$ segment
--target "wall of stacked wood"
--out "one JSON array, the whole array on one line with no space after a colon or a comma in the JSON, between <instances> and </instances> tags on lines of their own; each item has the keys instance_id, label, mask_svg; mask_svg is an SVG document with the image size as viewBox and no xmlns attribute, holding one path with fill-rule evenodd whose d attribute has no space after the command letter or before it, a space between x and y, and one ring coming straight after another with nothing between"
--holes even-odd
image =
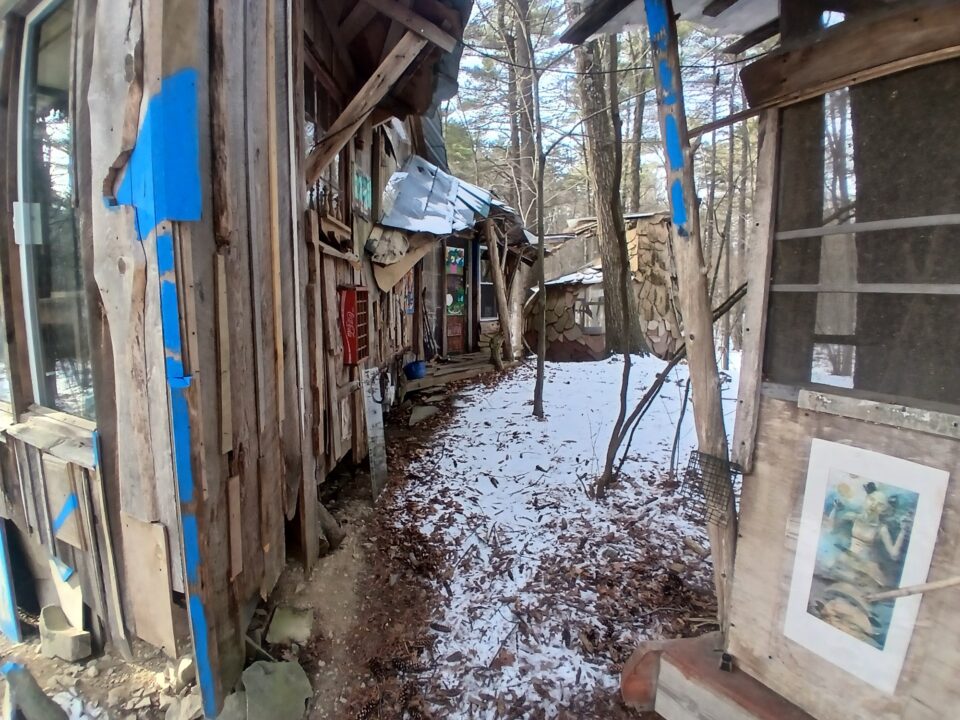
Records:
<instances>
[{"instance_id":1,"label":"wall of stacked wood","mask_svg":"<svg viewBox=\"0 0 960 720\"><path fill-rule=\"evenodd\" d=\"M418 267L387 293L378 290L363 249L375 212L355 213L345 238L330 237L322 218L308 207L303 175L304 39L334 73L342 61L323 4L291 0L125 0L122 4L75 0L73 85L76 187L81 248L88 294L97 422L92 424L54 413L20 414L0 443L0 514L13 519L30 547L26 558L39 575L48 554L78 570L87 602L120 649L136 635L175 655L193 643L205 708L210 717L243 667L245 627L258 600L272 591L290 555L300 557L309 571L318 554L317 487L339 461L367 456L361 377L367 366L395 373L414 344L417 319L411 311L421 283ZM366 287L370 298L369 357L353 366L345 361L337 296L343 287ZM374 181L374 197L403 157L397 143L383 153L384 135L367 122L346 149L349 168ZM10 155L4 154L0 265L6 302L16 296L17 256L11 237ZM22 322L4 304L13 359L24 355ZM2 90L14 93L20 53L4 52ZM0 140L16 147L14 114L6 103L0 117ZM73 495L78 511L54 531L47 517ZM42 602L55 602L47 577L38 579ZM28 406L14 380L18 411ZM3 31L18 40L16 22Z\"/></svg>"},{"instance_id":2,"label":"wall of stacked wood","mask_svg":"<svg viewBox=\"0 0 960 720\"><path fill-rule=\"evenodd\" d=\"M670 223L667 215L656 215L649 218L627 222L627 239L629 256L637 293L641 325L648 350L662 359L672 357L682 341L675 299L675 287L670 249Z\"/></svg>"}]
</instances>

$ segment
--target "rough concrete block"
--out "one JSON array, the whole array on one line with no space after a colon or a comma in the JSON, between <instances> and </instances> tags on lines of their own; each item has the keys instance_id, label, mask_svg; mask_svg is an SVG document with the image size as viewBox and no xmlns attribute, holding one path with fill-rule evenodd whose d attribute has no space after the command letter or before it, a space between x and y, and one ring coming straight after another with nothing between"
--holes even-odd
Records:
<instances>
[{"instance_id":1,"label":"rough concrete block","mask_svg":"<svg viewBox=\"0 0 960 720\"><path fill-rule=\"evenodd\" d=\"M91 637L89 632L73 627L60 607L55 605L45 606L41 611L40 621L41 653L47 657L57 657L70 662L76 662L91 655Z\"/></svg>"}]
</instances>

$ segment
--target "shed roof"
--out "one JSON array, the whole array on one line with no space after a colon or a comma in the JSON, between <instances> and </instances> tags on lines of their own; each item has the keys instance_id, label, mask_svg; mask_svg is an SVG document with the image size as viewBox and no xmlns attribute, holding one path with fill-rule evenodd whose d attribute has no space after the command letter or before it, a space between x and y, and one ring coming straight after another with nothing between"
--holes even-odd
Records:
<instances>
[{"instance_id":1,"label":"shed roof","mask_svg":"<svg viewBox=\"0 0 960 720\"><path fill-rule=\"evenodd\" d=\"M513 219L516 224L521 224L517 213L499 200L489 191L453 176L421 157L415 155L408 158L402 169L392 175L384 191L384 211L379 223L383 226L410 232L421 232L439 236L447 236L471 227L497 210Z\"/></svg>"},{"instance_id":2,"label":"shed roof","mask_svg":"<svg viewBox=\"0 0 960 720\"><path fill-rule=\"evenodd\" d=\"M603 272L599 262L594 262L572 273L567 274L546 282L545 286L572 285L593 285L602 283L603 279Z\"/></svg>"},{"instance_id":3,"label":"shed roof","mask_svg":"<svg viewBox=\"0 0 960 720\"><path fill-rule=\"evenodd\" d=\"M779 0L673 0L673 6L680 19L700 25L725 35L746 35L776 20L779 14ZM561 38L565 43L580 44L594 36L613 34L646 26L644 0L584 0L582 14L573 21Z\"/></svg>"}]
</instances>

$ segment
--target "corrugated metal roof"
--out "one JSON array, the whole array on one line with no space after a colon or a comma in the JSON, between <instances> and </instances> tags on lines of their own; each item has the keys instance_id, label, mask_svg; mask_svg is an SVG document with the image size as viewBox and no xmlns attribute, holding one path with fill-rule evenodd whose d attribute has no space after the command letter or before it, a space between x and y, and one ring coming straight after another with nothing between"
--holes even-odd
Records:
<instances>
[{"instance_id":1,"label":"corrugated metal roof","mask_svg":"<svg viewBox=\"0 0 960 720\"><path fill-rule=\"evenodd\" d=\"M395 172L385 187L383 202L384 210L380 225L410 232L424 232L439 236L449 235L473 226L479 221L489 216L492 206L508 209L488 191L448 174L420 156L411 156L404 164L402 170Z\"/></svg>"},{"instance_id":2,"label":"corrugated metal roof","mask_svg":"<svg viewBox=\"0 0 960 720\"><path fill-rule=\"evenodd\" d=\"M568 285L566 284L579 285L591 285L603 283L603 273L602 268L598 265L589 265L577 271L546 282L545 286Z\"/></svg>"}]
</instances>

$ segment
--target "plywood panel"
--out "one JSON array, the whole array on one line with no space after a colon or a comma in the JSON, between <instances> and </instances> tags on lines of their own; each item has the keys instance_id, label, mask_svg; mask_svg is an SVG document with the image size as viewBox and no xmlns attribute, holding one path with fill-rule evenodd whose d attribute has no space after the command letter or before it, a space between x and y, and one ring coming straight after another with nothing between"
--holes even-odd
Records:
<instances>
[{"instance_id":1,"label":"plywood panel","mask_svg":"<svg viewBox=\"0 0 960 720\"><path fill-rule=\"evenodd\" d=\"M912 720L914 707L930 708L945 718L960 702L960 685L944 682L933 669L960 665L960 628L955 621L956 593L947 589L925 595L896 694L888 696L852 677L833 664L783 637L786 604L797 541L797 531L812 437L856 446L949 471L951 478L929 579L934 580L960 575L960 492L956 484L960 471L960 444L955 440L797 409L796 403L765 396L761 399L755 471L744 479L739 543L733 597L730 648L741 667L821 720Z\"/></svg>"}]
</instances>

